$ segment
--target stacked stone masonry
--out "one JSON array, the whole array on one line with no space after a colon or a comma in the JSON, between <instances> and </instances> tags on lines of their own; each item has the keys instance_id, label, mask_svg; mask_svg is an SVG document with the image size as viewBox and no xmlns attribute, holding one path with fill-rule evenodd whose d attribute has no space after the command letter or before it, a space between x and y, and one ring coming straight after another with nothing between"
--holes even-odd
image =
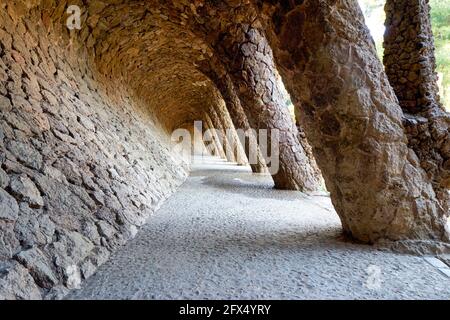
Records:
<instances>
[{"instance_id":1,"label":"stacked stone masonry","mask_svg":"<svg viewBox=\"0 0 450 320\"><path fill-rule=\"evenodd\" d=\"M114 249L134 237L138 229L161 204L187 177L187 166L170 151L168 142L153 115L145 111L144 102L126 90L121 82L109 83L112 79L103 79L89 66L87 53L70 46L69 34L63 32L50 35L48 31L58 27L44 24L52 15L64 17L61 7L54 3L42 12L42 20L36 15L21 20L21 7L2 4L0 10L0 204L0 299L26 299L61 298L70 289L77 288L82 280L91 276L98 266L104 263Z\"/></svg>"},{"instance_id":2,"label":"stacked stone masonry","mask_svg":"<svg viewBox=\"0 0 450 320\"><path fill-rule=\"evenodd\" d=\"M384 45L385 49L384 63L389 80L404 112L404 123L410 146L418 156L422 168L426 171L442 201L443 205L450 211L448 189L450 185L450 114L444 109L439 100L438 77L436 71L435 50L431 22L429 0L410 0L398 1L388 0L386 4L386 32Z\"/></svg>"}]
</instances>

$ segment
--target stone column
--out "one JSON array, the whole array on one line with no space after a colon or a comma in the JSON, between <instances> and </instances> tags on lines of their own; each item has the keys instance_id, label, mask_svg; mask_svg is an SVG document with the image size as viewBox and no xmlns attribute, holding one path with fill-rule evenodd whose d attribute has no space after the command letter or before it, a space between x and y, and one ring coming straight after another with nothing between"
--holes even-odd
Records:
<instances>
[{"instance_id":1,"label":"stone column","mask_svg":"<svg viewBox=\"0 0 450 320\"><path fill-rule=\"evenodd\" d=\"M430 7L427 0L388 0L385 7L386 15L385 51L384 62L387 75L405 114L404 123L408 137L410 146L418 155L421 165L432 180L436 191L443 197L447 194L450 187L450 116L444 109L439 100L439 91L437 83L436 65L434 53L435 49L430 16Z\"/></svg>"},{"instance_id":2,"label":"stone column","mask_svg":"<svg viewBox=\"0 0 450 320\"><path fill-rule=\"evenodd\" d=\"M224 148L216 134L214 129L216 129L209 114L205 113L204 117L205 131L207 130L211 130L210 132L212 133L211 142L214 145L215 153L214 155L224 159L226 159L226 156Z\"/></svg>"},{"instance_id":3,"label":"stone column","mask_svg":"<svg viewBox=\"0 0 450 320\"><path fill-rule=\"evenodd\" d=\"M228 111L224 102L219 108L215 109L216 112L226 133L226 136L228 141L236 163L239 165L249 165L242 145ZM217 99L223 101L223 97Z\"/></svg>"},{"instance_id":4,"label":"stone column","mask_svg":"<svg viewBox=\"0 0 450 320\"><path fill-rule=\"evenodd\" d=\"M221 137L217 136L217 137L222 143L223 149L225 154L225 158L230 162L236 162L236 161L233 150L232 149L230 143L226 134L226 130L222 124L221 118L220 117L217 112L214 108L210 108L209 112L208 113L212 122L212 123L217 131L217 133L220 133Z\"/></svg>"},{"instance_id":5,"label":"stone column","mask_svg":"<svg viewBox=\"0 0 450 320\"><path fill-rule=\"evenodd\" d=\"M448 241L448 234L445 229L447 212L440 206L433 189L415 154L408 146L402 123L403 114L376 53L374 43L365 24L363 15L356 0L306 0L299 4L283 1L259 2L258 6L281 73L295 105L301 106L300 112L309 141L313 146L315 155L346 233L362 242L373 243L379 240L423 240Z\"/></svg>"},{"instance_id":6,"label":"stone column","mask_svg":"<svg viewBox=\"0 0 450 320\"><path fill-rule=\"evenodd\" d=\"M308 140L306 136L305 130L304 130L300 120L299 119L301 118L301 114L298 112L299 108L295 109L296 116L296 120L295 125L297 129L298 135L298 139L304 150L307 156L310 161L310 165L316 177L318 177L322 186L324 184L322 176L322 172L321 172L314 155L313 149Z\"/></svg>"},{"instance_id":7,"label":"stone column","mask_svg":"<svg viewBox=\"0 0 450 320\"><path fill-rule=\"evenodd\" d=\"M193 152L192 156L196 156L203 155L207 150L205 146L202 138L203 136L203 132L199 131L200 130L193 125L190 122L187 128L190 132L192 137L198 138L198 141L193 139L191 149L192 147Z\"/></svg>"},{"instance_id":8,"label":"stone column","mask_svg":"<svg viewBox=\"0 0 450 320\"><path fill-rule=\"evenodd\" d=\"M212 66L203 66L202 71L208 75L215 84L221 94L234 126L238 130L243 130L246 134L245 138L241 142L243 148L246 156L249 161L253 173L260 174L264 174L268 173L265 161L260 151L256 137L252 132L246 115L242 107L233 84L228 74L224 71L220 72L221 77L217 71L213 71L213 67L216 68L221 64L219 61L213 61ZM255 148L254 155L251 154L252 148Z\"/></svg>"},{"instance_id":9,"label":"stone column","mask_svg":"<svg viewBox=\"0 0 450 320\"><path fill-rule=\"evenodd\" d=\"M439 106L439 91L437 83L436 65L434 53L434 43L430 17L430 8L427 0L387 0L385 8L386 14L386 28L384 45L385 49L384 56L384 62L389 80L399 100L400 105L408 114L416 114Z\"/></svg>"},{"instance_id":10,"label":"stone column","mask_svg":"<svg viewBox=\"0 0 450 320\"><path fill-rule=\"evenodd\" d=\"M240 166L245 166L249 165L249 163L247 157L246 157L244 149L240 140L237 134L236 130L232 122L227 124L227 131L229 128L229 139L232 139L233 142L232 147L233 145L233 150L235 155L237 164Z\"/></svg>"},{"instance_id":11,"label":"stone column","mask_svg":"<svg viewBox=\"0 0 450 320\"><path fill-rule=\"evenodd\" d=\"M219 55L223 60L224 65L237 89L241 104L248 118L250 126L256 130L267 129L269 136L267 149L272 150L270 143L273 130L278 130L280 135L279 160L279 171L272 174L277 189L299 190L307 192L316 191L320 188L319 177L316 176L308 158L302 146L298 140L297 131L281 93L273 61L272 52L264 36L256 29L244 24L234 24L216 45Z\"/></svg>"}]
</instances>

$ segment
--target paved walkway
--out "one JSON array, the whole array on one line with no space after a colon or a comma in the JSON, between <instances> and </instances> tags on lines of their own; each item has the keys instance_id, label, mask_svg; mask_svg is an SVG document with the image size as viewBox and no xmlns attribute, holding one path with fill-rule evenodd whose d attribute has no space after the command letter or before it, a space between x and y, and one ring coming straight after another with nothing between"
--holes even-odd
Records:
<instances>
[{"instance_id":1,"label":"paved walkway","mask_svg":"<svg viewBox=\"0 0 450 320\"><path fill-rule=\"evenodd\" d=\"M70 295L69 299L378 299L450 299L450 279L436 267L422 258L377 251L370 247L346 242L342 239L339 220L331 205L329 198L324 196L306 196L298 192L272 190L272 182L266 177L253 176L247 168L235 166L216 159L210 159L207 163L197 166L186 183L150 220L137 237L120 250L85 283L82 289Z\"/></svg>"}]
</instances>

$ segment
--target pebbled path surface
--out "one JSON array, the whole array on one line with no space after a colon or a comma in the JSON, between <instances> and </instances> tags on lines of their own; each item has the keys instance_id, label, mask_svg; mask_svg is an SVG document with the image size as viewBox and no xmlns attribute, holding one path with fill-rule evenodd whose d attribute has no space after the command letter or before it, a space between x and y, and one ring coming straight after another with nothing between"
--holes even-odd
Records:
<instances>
[{"instance_id":1,"label":"pebbled path surface","mask_svg":"<svg viewBox=\"0 0 450 320\"><path fill-rule=\"evenodd\" d=\"M450 299L450 278L422 258L375 250L368 246L350 243L342 240L339 220L332 207L330 199L325 196L307 196L297 192L272 190L271 178L253 175L244 167L238 167L218 159L208 159L205 163L196 166L189 179L175 195L171 197L140 231L135 239L122 248L92 277L85 282L82 289L69 294L68 299Z\"/></svg>"}]
</instances>

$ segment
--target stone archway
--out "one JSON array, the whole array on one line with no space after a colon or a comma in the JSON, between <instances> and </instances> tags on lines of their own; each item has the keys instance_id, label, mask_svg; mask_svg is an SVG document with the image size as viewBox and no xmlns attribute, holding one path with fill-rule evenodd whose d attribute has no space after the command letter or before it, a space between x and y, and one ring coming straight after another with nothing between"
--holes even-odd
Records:
<instances>
[{"instance_id":1,"label":"stone archway","mask_svg":"<svg viewBox=\"0 0 450 320\"><path fill-rule=\"evenodd\" d=\"M184 158L171 149L170 132L198 120L206 120L208 128L229 129L277 129L281 131L281 170L272 176L277 187L311 192L317 189L319 180L307 147L310 143L346 233L365 243L384 241L421 242L431 246L448 240L448 208L442 205L440 191L447 191L444 162L439 164L437 174L422 165L427 156L411 144L403 125L404 113L382 67L356 1L311 0L299 3L280 1L231 1L186 3L182 1L77 1L84 9L82 30L69 30L65 24L67 1L36 1L0 3L0 201L0 260L6 264L1 279L6 298L59 298L86 279L121 245L136 235L137 231L188 176L188 166ZM292 120L283 108L275 78L276 65L296 106L304 136L300 136ZM230 139L221 145L216 138L214 150L224 158L229 153L229 161L246 162L230 149ZM253 172L265 171L265 160L259 151ZM439 141L448 141L448 132L438 132ZM445 156L447 143L433 149ZM432 129L437 119L427 118Z\"/></svg>"}]
</instances>

